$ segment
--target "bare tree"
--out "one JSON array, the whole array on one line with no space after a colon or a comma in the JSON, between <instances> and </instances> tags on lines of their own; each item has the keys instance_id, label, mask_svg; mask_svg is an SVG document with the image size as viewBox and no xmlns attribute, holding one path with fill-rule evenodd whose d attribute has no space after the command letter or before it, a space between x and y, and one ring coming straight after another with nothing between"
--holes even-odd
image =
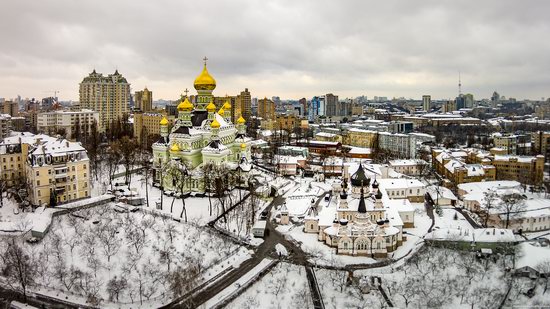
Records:
<instances>
[{"instance_id":1,"label":"bare tree","mask_svg":"<svg viewBox=\"0 0 550 309\"><path fill-rule=\"evenodd\" d=\"M125 277L121 277L119 280L116 275L112 279L107 282L107 286L106 288L109 295L109 299L112 301L117 301L118 303L120 295L124 293L124 292L128 287L128 283Z\"/></svg>"},{"instance_id":2,"label":"bare tree","mask_svg":"<svg viewBox=\"0 0 550 309\"><path fill-rule=\"evenodd\" d=\"M508 194L501 197L502 203L497 207L500 212L505 216L505 226L506 230L509 227L510 219L517 217L526 209L526 207L523 196L519 194L514 193L512 194Z\"/></svg>"},{"instance_id":3,"label":"bare tree","mask_svg":"<svg viewBox=\"0 0 550 309\"><path fill-rule=\"evenodd\" d=\"M34 284L36 272L35 273L36 267L28 253L15 238L11 238L7 243L0 258L2 262L2 276L8 279L7 282L14 289L17 285L21 290L26 301L28 287Z\"/></svg>"},{"instance_id":4,"label":"bare tree","mask_svg":"<svg viewBox=\"0 0 550 309\"><path fill-rule=\"evenodd\" d=\"M491 189L483 193L483 200L484 222L484 226L487 227L488 220L490 216L491 209L497 207L498 197L498 193L494 190Z\"/></svg>"},{"instance_id":5,"label":"bare tree","mask_svg":"<svg viewBox=\"0 0 550 309\"><path fill-rule=\"evenodd\" d=\"M541 262L536 266L536 270L539 271L544 282L544 290L543 295L547 292L550 281L550 259L544 260L546 261Z\"/></svg>"}]
</instances>

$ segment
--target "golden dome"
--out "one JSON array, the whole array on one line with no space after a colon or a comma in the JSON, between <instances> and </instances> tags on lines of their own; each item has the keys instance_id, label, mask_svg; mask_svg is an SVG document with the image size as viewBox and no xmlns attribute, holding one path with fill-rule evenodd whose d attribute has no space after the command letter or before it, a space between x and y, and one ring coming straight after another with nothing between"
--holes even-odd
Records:
<instances>
[{"instance_id":1,"label":"golden dome","mask_svg":"<svg viewBox=\"0 0 550 309\"><path fill-rule=\"evenodd\" d=\"M160 125L168 125L169 123L169 122L165 116L164 116L160 122Z\"/></svg>"},{"instance_id":2,"label":"golden dome","mask_svg":"<svg viewBox=\"0 0 550 309\"><path fill-rule=\"evenodd\" d=\"M178 110L181 111L190 111L194 108L193 105L193 103L192 105L186 96L185 100L180 103L177 107Z\"/></svg>"},{"instance_id":3,"label":"golden dome","mask_svg":"<svg viewBox=\"0 0 550 309\"><path fill-rule=\"evenodd\" d=\"M195 79L194 84L194 88L197 90L214 90L216 87L216 82L214 78L210 75L208 71L205 63L202 71L200 75Z\"/></svg>"},{"instance_id":4,"label":"golden dome","mask_svg":"<svg viewBox=\"0 0 550 309\"><path fill-rule=\"evenodd\" d=\"M239 146L243 149L247 148L246 147L246 144L243 143Z\"/></svg>"},{"instance_id":5,"label":"golden dome","mask_svg":"<svg viewBox=\"0 0 550 309\"><path fill-rule=\"evenodd\" d=\"M216 120L218 119L214 119L211 124L211 126L210 124L211 128L218 128L220 127L220 123Z\"/></svg>"},{"instance_id":6,"label":"golden dome","mask_svg":"<svg viewBox=\"0 0 550 309\"><path fill-rule=\"evenodd\" d=\"M215 112L216 107L212 101L206 106L207 111L210 112Z\"/></svg>"},{"instance_id":7,"label":"golden dome","mask_svg":"<svg viewBox=\"0 0 550 309\"><path fill-rule=\"evenodd\" d=\"M246 122L244 118L243 119L242 115L238 118L237 123L240 124L244 124Z\"/></svg>"},{"instance_id":8,"label":"golden dome","mask_svg":"<svg viewBox=\"0 0 550 309\"><path fill-rule=\"evenodd\" d=\"M224 116L225 111L223 107L218 111L218 113L220 116Z\"/></svg>"},{"instance_id":9,"label":"golden dome","mask_svg":"<svg viewBox=\"0 0 550 309\"><path fill-rule=\"evenodd\" d=\"M229 100L227 100L223 106L224 109L229 110L231 109L231 105Z\"/></svg>"},{"instance_id":10,"label":"golden dome","mask_svg":"<svg viewBox=\"0 0 550 309\"><path fill-rule=\"evenodd\" d=\"M175 152L181 151L180 150L180 149L177 143L174 143L170 149L170 151Z\"/></svg>"}]
</instances>

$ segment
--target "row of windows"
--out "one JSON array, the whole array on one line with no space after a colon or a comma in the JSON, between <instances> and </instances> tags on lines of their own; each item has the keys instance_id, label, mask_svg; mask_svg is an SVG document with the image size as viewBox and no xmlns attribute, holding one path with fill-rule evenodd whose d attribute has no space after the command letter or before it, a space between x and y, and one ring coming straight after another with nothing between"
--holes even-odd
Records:
<instances>
[{"instance_id":1,"label":"row of windows","mask_svg":"<svg viewBox=\"0 0 550 309\"><path fill-rule=\"evenodd\" d=\"M6 157L3 157L2 160L3 163L6 163ZM13 157L10 157L10 162L13 162L14 161ZM18 155L17 160L18 161L20 161L20 157Z\"/></svg>"}]
</instances>

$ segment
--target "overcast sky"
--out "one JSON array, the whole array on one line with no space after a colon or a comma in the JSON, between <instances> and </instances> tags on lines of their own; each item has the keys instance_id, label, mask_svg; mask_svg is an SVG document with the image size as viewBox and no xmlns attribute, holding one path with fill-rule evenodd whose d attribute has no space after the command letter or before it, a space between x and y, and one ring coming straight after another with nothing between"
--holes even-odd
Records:
<instances>
[{"instance_id":1,"label":"overcast sky","mask_svg":"<svg viewBox=\"0 0 550 309\"><path fill-rule=\"evenodd\" d=\"M194 92L193 81L202 68L202 58L207 55L209 71L217 81L216 95L235 95L246 87L257 97L302 98L331 92L343 98L361 95L418 98L423 94L431 94L433 98L451 98L457 96L458 72L462 74L463 93L473 93L476 98L489 98L494 90L507 97L539 99L550 95L550 1L409 1L340 1L302 0L278 1L238 0L227 1L135 0L60 0L54 1L16 0L3 2L0 23L0 97L44 97L59 89L62 100L78 100L78 83L94 69L105 74L119 70L132 85L132 92L147 87L154 92L154 99L174 99L187 87Z\"/></svg>"}]
</instances>

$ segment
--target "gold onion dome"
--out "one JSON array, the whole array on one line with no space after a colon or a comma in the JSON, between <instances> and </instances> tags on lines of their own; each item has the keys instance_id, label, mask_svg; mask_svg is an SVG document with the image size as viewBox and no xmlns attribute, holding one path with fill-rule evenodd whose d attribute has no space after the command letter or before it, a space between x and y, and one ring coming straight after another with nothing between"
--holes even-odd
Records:
<instances>
[{"instance_id":1,"label":"gold onion dome","mask_svg":"<svg viewBox=\"0 0 550 309\"><path fill-rule=\"evenodd\" d=\"M216 87L216 82L214 78L210 75L208 71L205 63L202 71L200 75L195 79L194 84L194 88L197 90L214 90Z\"/></svg>"},{"instance_id":2,"label":"gold onion dome","mask_svg":"<svg viewBox=\"0 0 550 309\"><path fill-rule=\"evenodd\" d=\"M231 109L231 105L228 99L223 106L223 107L225 110L229 110Z\"/></svg>"},{"instance_id":3,"label":"gold onion dome","mask_svg":"<svg viewBox=\"0 0 550 309\"><path fill-rule=\"evenodd\" d=\"M239 146L243 149L247 148L246 147L246 144L243 143Z\"/></svg>"},{"instance_id":4,"label":"gold onion dome","mask_svg":"<svg viewBox=\"0 0 550 309\"><path fill-rule=\"evenodd\" d=\"M168 125L169 122L168 121L166 117L164 116L160 122L160 125Z\"/></svg>"},{"instance_id":5,"label":"gold onion dome","mask_svg":"<svg viewBox=\"0 0 550 309\"><path fill-rule=\"evenodd\" d=\"M218 119L214 119L211 124L211 126L210 124L211 128L218 128L220 127L220 123L216 120Z\"/></svg>"},{"instance_id":6,"label":"gold onion dome","mask_svg":"<svg viewBox=\"0 0 550 309\"><path fill-rule=\"evenodd\" d=\"M180 151L180 149L177 143L174 143L170 149L171 151L176 152Z\"/></svg>"},{"instance_id":7,"label":"gold onion dome","mask_svg":"<svg viewBox=\"0 0 550 309\"><path fill-rule=\"evenodd\" d=\"M218 111L218 113L220 116L224 116L225 111L223 107Z\"/></svg>"},{"instance_id":8,"label":"gold onion dome","mask_svg":"<svg viewBox=\"0 0 550 309\"><path fill-rule=\"evenodd\" d=\"M217 107L213 104L212 100L207 106L206 108L208 112L215 112L216 108Z\"/></svg>"},{"instance_id":9,"label":"gold onion dome","mask_svg":"<svg viewBox=\"0 0 550 309\"><path fill-rule=\"evenodd\" d=\"M237 123L240 124L244 124L246 122L244 118L243 119L242 115L238 118Z\"/></svg>"},{"instance_id":10,"label":"gold onion dome","mask_svg":"<svg viewBox=\"0 0 550 309\"><path fill-rule=\"evenodd\" d=\"M178 110L181 111L191 111L193 108L193 103L192 105L186 96L185 100L180 103L177 107Z\"/></svg>"}]
</instances>

